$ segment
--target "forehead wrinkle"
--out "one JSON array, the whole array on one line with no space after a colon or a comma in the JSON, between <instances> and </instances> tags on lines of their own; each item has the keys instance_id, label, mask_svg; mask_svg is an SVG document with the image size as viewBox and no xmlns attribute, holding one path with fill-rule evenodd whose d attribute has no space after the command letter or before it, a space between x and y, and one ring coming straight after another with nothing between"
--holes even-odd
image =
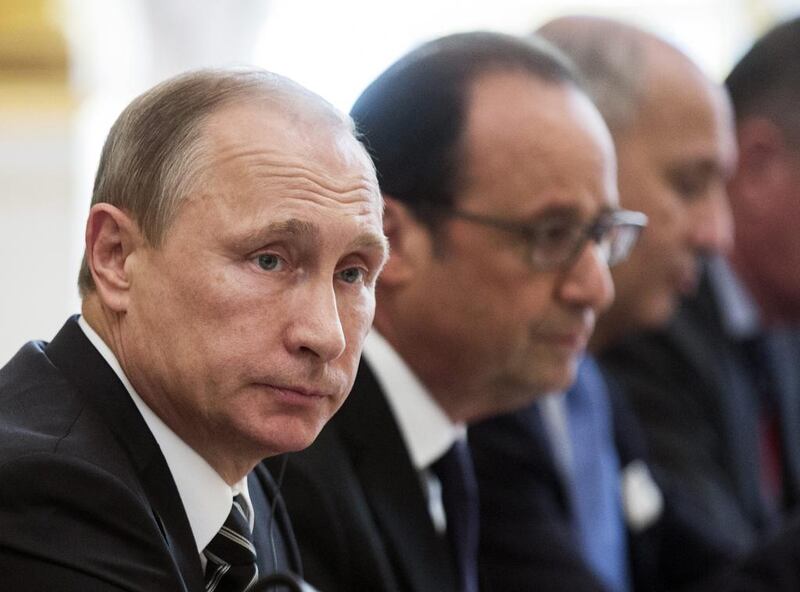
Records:
<instances>
[{"instance_id":1,"label":"forehead wrinkle","mask_svg":"<svg viewBox=\"0 0 800 592\"><path fill-rule=\"evenodd\" d=\"M261 241L271 237L290 237L299 239L307 242L315 240L320 234L320 229L314 222L292 218L290 219L275 221L263 226L257 228L248 233L244 238L245 242L254 241Z\"/></svg>"},{"instance_id":2,"label":"forehead wrinkle","mask_svg":"<svg viewBox=\"0 0 800 592\"><path fill-rule=\"evenodd\" d=\"M253 173L255 177L263 178L269 181L280 180L282 188L288 192L309 192L323 198L341 203L350 203L362 201L366 192L377 199L379 195L376 183L368 177L364 175L343 179L339 176L335 177L321 174L307 167L299 166L276 166L269 164L254 167Z\"/></svg>"},{"instance_id":3,"label":"forehead wrinkle","mask_svg":"<svg viewBox=\"0 0 800 592\"><path fill-rule=\"evenodd\" d=\"M247 150L231 149L219 155L217 162L222 164L240 161L243 166L247 168L247 174L259 179L263 179L269 182L279 181L286 190L291 191L312 192L324 198L346 203L364 200L363 192L367 192L377 198L379 194L376 178L362 170L355 173L331 174L321 170L325 164L315 168L308 165L309 158L290 157L279 151L272 151L261 149L251 149ZM358 168L370 170L366 166Z\"/></svg>"}]
</instances>

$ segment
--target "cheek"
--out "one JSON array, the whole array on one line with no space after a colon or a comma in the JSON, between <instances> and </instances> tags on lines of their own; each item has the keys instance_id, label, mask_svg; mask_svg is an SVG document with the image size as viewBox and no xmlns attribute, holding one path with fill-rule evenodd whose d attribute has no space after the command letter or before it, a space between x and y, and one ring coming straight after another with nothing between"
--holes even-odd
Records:
<instances>
[{"instance_id":1,"label":"cheek","mask_svg":"<svg viewBox=\"0 0 800 592\"><path fill-rule=\"evenodd\" d=\"M283 327L280 322L289 316L285 299L250 284L242 279L219 274L215 276L195 277L184 281L174 301L176 312L170 321L177 326L168 331L176 336L181 335L184 341L185 356L193 356L201 366L199 372L209 374L214 367L213 377L223 379L243 372L276 345Z\"/></svg>"},{"instance_id":2,"label":"cheek","mask_svg":"<svg viewBox=\"0 0 800 592\"><path fill-rule=\"evenodd\" d=\"M375 296L373 291L365 291L355 295L346 294L337 296L337 305L340 321L346 342L346 347L343 357L349 360L355 359L356 363L360 355L364 340L372 325L375 309Z\"/></svg>"},{"instance_id":3,"label":"cheek","mask_svg":"<svg viewBox=\"0 0 800 592\"><path fill-rule=\"evenodd\" d=\"M376 303L374 290L366 289L351 292L346 291L337 293L337 307L343 330L349 343L351 339L362 340L371 326L373 321Z\"/></svg>"},{"instance_id":4,"label":"cheek","mask_svg":"<svg viewBox=\"0 0 800 592\"><path fill-rule=\"evenodd\" d=\"M629 165L620 171L619 185L621 205L625 208L641 211L649 217L648 225L638 244L650 242L657 244L663 244L670 241L666 238L672 234L681 217L683 206L680 196L676 195L669 182L660 171L660 168L637 156L629 155Z\"/></svg>"},{"instance_id":5,"label":"cheek","mask_svg":"<svg viewBox=\"0 0 800 592\"><path fill-rule=\"evenodd\" d=\"M647 208L642 210L649 216L648 224L635 249L640 259L644 259L645 264L656 263L660 260L670 257L675 250L681 248L685 240L690 213L684 203L671 191L663 187L659 193L652 195Z\"/></svg>"},{"instance_id":6,"label":"cheek","mask_svg":"<svg viewBox=\"0 0 800 592\"><path fill-rule=\"evenodd\" d=\"M548 318L553 315L556 299L555 295L556 289L554 280L537 282L533 284L522 287L508 295L507 303L502 307L506 310L504 315L510 325L518 327L518 332L527 331L530 327L547 322Z\"/></svg>"}]
</instances>

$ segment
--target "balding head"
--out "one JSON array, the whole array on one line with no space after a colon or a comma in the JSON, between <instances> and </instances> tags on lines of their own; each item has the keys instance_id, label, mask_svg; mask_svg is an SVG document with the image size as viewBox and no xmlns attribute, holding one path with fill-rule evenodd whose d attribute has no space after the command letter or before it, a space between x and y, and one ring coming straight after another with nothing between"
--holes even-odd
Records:
<instances>
[{"instance_id":1,"label":"balding head","mask_svg":"<svg viewBox=\"0 0 800 592\"><path fill-rule=\"evenodd\" d=\"M618 154L620 201L623 207L644 211L650 217L648 226L630 259L613 270L618 299L598 326L596 346L601 347L632 330L664 324L673 311L680 295L692 291L697 281L699 255L727 250L731 241L732 229L724 184L736 158L731 111L724 90L709 80L689 58L669 43L648 32L617 21L593 17L564 17L546 24L537 32L561 49L576 64L588 91L611 128Z\"/></svg>"},{"instance_id":2,"label":"balding head","mask_svg":"<svg viewBox=\"0 0 800 592\"><path fill-rule=\"evenodd\" d=\"M701 86L710 87L710 83L696 65L676 48L657 36L628 24L607 18L587 16L567 16L550 21L540 28L537 33L561 49L575 63L590 94L604 117L612 132L619 133L631 124L653 84L666 78L662 68L668 68L673 72L665 75L669 78L678 77L683 84L688 76Z\"/></svg>"},{"instance_id":3,"label":"balding head","mask_svg":"<svg viewBox=\"0 0 800 592\"><path fill-rule=\"evenodd\" d=\"M621 129L630 122L641 99L642 78L645 71L642 53L643 36L639 31L619 22L593 17L574 16L561 18L548 22L536 32L564 51L577 66L588 90L612 131Z\"/></svg>"}]
</instances>

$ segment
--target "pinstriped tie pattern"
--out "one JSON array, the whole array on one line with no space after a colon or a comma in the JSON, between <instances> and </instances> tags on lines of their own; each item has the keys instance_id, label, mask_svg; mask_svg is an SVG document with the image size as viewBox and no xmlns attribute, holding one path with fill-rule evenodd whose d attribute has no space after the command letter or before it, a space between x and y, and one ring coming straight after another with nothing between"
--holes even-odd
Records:
<instances>
[{"instance_id":1,"label":"pinstriped tie pattern","mask_svg":"<svg viewBox=\"0 0 800 592\"><path fill-rule=\"evenodd\" d=\"M203 552L208 561L206 568L205 585L206 592L244 592L258 579L258 568L256 564L256 552L252 540L252 534L249 524L248 507L242 495L237 495L233 501L231 512L218 533L207 546Z\"/></svg>"}]
</instances>

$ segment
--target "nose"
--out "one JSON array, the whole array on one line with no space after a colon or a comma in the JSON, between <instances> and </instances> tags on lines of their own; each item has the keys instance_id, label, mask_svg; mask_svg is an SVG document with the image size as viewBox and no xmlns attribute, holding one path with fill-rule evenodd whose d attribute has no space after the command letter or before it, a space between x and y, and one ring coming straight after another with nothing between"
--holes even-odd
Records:
<instances>
[{"instance_id":1,"label":"nose","mask_svg":"<svg viewBox=\"0 0 800 592\"><path fill-rule=\"evenodd\" d=\"M599 246L593 241L588 241L578 257L566 271L564 276L558 287L561 299L575 306L588 307L599 313L608 308L614 299L614 286L610 271L605 258Z\"/></svg>"},{"instance_id":2,"label":"nose","mask_svg":"<svg viewBox=\"0 0 800 592\"><path fill-rule=\"evenodd\" d=\"M729 251L733 243L733 220L726 191L723 187L719 187L705 199L696 202L689 212L690 238L693 247L701 253L716 253L723 254Z\"/></svg>"},{"instance_id":3,"label":"nose","mask_svg":"<svg viewBox=\"0 0 800 592\"><path fill-rule=\"evenodd\" d=\"M309 281L298 287L294 306L289 313L295 315L289 324L286 335L287 347L291 352L299 354L310 354L326 362L336 359L344 352L346 345L345 337L338 309L336 294L332 282L316 281Z\"/></svg>"}]
</instances>

